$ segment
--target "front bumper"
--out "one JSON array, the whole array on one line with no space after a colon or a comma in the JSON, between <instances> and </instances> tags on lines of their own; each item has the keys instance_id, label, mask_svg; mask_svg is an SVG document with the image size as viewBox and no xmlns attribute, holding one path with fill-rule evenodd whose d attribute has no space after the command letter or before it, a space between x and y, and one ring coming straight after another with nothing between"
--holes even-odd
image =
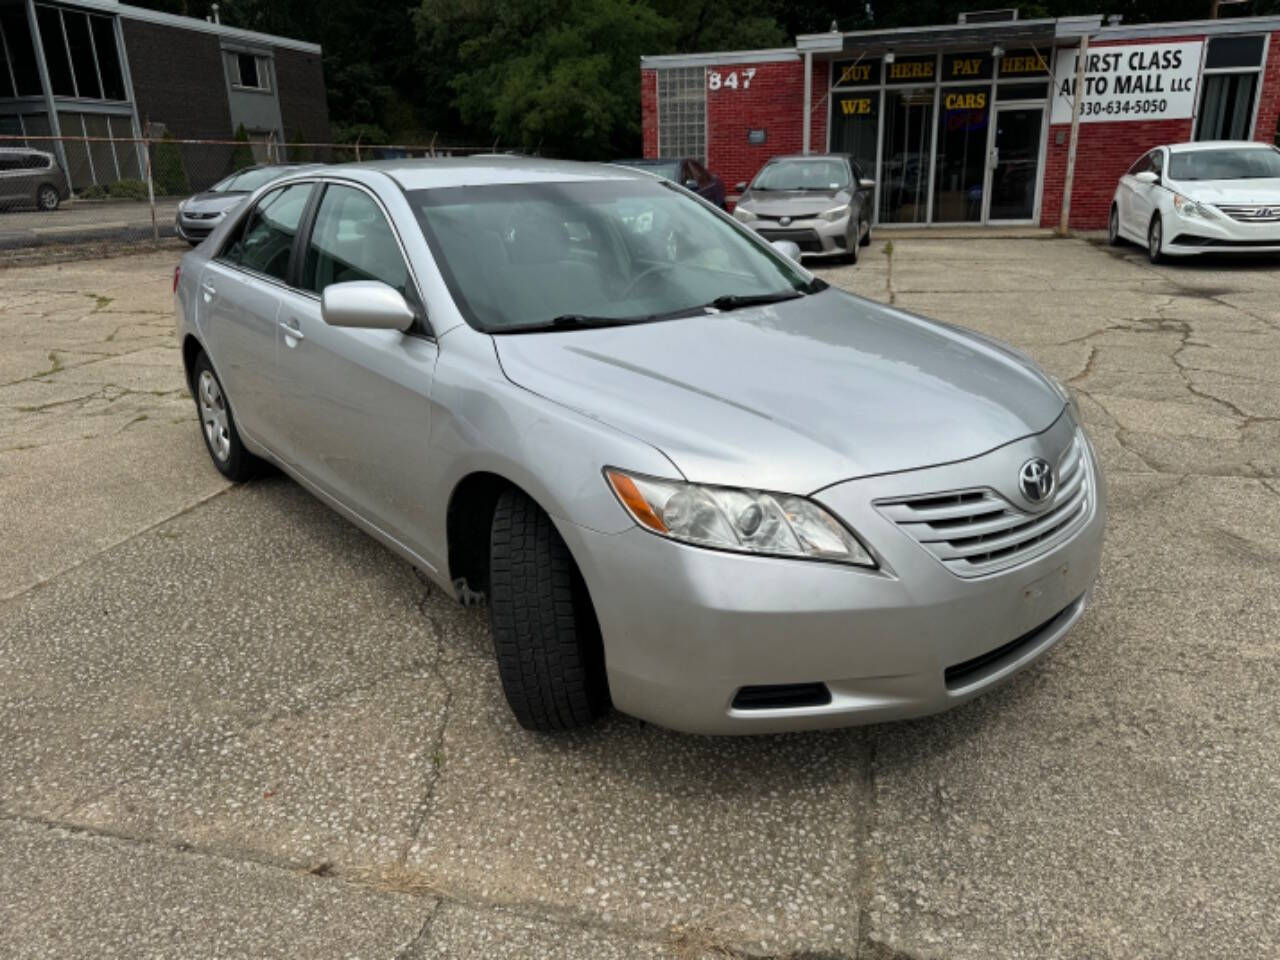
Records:
<instances>
[{"instance_id":1,"label":"front bumper","mask_svg":"<svg viewBox=\"0 0 1280 960\"><path fill-rule=\"evenodd\" d=\"M1175 211L1164 213L1167 221L1164 232L1166 239L1164 253L1174 256L1221 252L1251 253L1280 252L1280 222L1244 222L1235 220L1222 213L1212 218L1183 216Z\"/></svg>"},{"instance_id":2,"label":"front bumper","mask_svg":"<svg viewBox=\"0 0 1280 960\"><path fill-rule=\"evenodd\" d=\"M963 464L845 482L820 492L814 497L848 522L878 554L883 569L875 571L839 564L744 555L680 545L636 528L609 536L564 522L559 526L587 581L602 629L612 699L620 710L664 726L693 733L738 734L843 726L918 716L946 710L996 686L1043 655L1065 635L1087 608L1100 564L1105 518L1105 491L1092 449L1087 452L1095 489L1086 518L1067 541L1032 560L996 574L966 579L955 575L881 513L872 502L910 488L949 490L986 471L1014 469L1037 451L1040 438L1028 438ZM744 709L733 704L743 687L825 684L830 702L799 706Z\"/></svg>"},{"instance_id":3,"label":"front bumper","mask_svg":"<svg viewBox=\"0 0 1280 960\"><path fill-rule=\"evenodd\" d=\"M179 211L175 218L175 230L181 238L192 243L198 243L204 239L221 223L222 217L208 218L192 218Z\"/></svg>"},{"instance_id":4,"label":"front bumper","mask_svg":"<svg viewBox=\"0 0 1280 960\"><path fill-rule=\"evenodd\" d=\"M795 219L785 226L775 219L759 219L752 221L740 221L769 241L788 240L794 242L799 246L802 257L827 257L847 254L857 241L857 233L851 229L851 216L846 216L833 222L820 218Z\"/></svg>"}]
</instances>

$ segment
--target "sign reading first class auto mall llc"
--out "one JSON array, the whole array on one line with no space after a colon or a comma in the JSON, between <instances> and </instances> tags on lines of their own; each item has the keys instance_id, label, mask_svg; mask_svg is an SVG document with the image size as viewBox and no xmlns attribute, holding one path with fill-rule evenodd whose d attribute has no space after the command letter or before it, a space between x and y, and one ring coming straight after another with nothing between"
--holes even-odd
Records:
<instances>
[{"instance_id":1,"label":"sign reading first class auto mall llc","mask_svg":"<svg viewBox=\"0 0 1280 960\"><path fill-rule=\"evenodd\" d=\"M1092 47L1087 51L1080 119L1081 123L1117 121L1183 119L1192 117L1201 57L1202 40L1188 42ZM1054 78L1052 124L1067 123L1071 121L1079 52L1062 48L1058 53Z\"/></svg>"}]
</instances>

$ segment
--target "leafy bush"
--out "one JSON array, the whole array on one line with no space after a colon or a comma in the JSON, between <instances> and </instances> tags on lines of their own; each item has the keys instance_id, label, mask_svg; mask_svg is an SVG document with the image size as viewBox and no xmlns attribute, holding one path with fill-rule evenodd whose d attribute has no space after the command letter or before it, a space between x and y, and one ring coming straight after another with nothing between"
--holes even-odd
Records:
<instances>
[{"instance_id":1,"label":"leafy bush","mask_svg":"<svg viewBox=\"0 0 1280 960\"><path fill-rule=\"evenodd\" d=\"M152 174L156 195L177 196L189 194L191 190L182 155L181 146L175 142L171 134L166 133L163 139L155 144L154 155L152 163Z\"/></svg>"},{"instance_id":2,"label":"leafy bush","mask_svg":"<svg viewBox=\"0 0 1280 960\"><path fill-rule=\"evenodd\" d=\"M255 159L249 141L249 136L245 127L242 123L237 129L234 138L237 142L231 153L229 172L233 173L255 164Z\"/></svg>"},{"instance_id":3,"label":"leafy bush","mask_svg":"<svg viewBox=\"0 0 1280 960\"><path fill-rule=\"evenodd\" d=\"M147 185L144 181L135 179L123 179L107 185L106 194L114 199L144 200L148 199Z\"/></svg>"},{"instance_id":4,"label":"leafy bush","mask_svg":"<svg viewBox=\"0 0 1280 960\"><path fill-rule=\"evenodd\" d=\"M84 200L100 200L105 199L108 195L106 187L96 184L92 184L77 191L75 195L77 199Z\"/></svg>"}]
</instances>

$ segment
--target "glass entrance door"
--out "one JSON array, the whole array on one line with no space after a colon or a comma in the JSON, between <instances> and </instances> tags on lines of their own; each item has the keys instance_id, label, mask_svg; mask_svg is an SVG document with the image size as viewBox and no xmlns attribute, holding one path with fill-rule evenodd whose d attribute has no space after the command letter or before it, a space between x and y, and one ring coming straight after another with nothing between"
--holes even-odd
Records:
<instances>
[{"instance_id":1,"label":"glass entrance door","mask_svg":"<svg viewBox=\"0 0 1280 960\"><path fill-rule=\"evenodd\" d=\"M935 89L931 87L914 87L905 89L887 89L885 95L879 192L880 196L879 223L925 223L927 218L930 150Z\"/></svg>"},{"instance_id":2,"label":"glass entrance door","mask_svg":"<svg viewBox=\"0 0 1280 960\"><path fill-rule=\"evenodd\" d=\"M986 219L990 221L1031 220L1034 215L1044 109L1040 106L1011 106L996 108L990 160L991 168Z\"/></svg>"}]
</instances>

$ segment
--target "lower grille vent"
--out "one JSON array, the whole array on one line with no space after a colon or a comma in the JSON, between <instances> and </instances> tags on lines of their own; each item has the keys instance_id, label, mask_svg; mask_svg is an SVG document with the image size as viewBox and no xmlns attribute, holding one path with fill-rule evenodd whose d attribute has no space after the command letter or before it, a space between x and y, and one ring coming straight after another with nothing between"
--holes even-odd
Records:
<instances>
[{"instance_id":1,"label":"lower grille vent","mask_svg":"<svg viewBox=\"0 0 1280 960\"><path fill-rule=\"evenodd\" d=\"M832 698L829 690L824 683L785 684L748 686L739 689L732 702L732 708L740 710L757 710L793 708L828 705Z\"/></svg>"}]
</instances>

